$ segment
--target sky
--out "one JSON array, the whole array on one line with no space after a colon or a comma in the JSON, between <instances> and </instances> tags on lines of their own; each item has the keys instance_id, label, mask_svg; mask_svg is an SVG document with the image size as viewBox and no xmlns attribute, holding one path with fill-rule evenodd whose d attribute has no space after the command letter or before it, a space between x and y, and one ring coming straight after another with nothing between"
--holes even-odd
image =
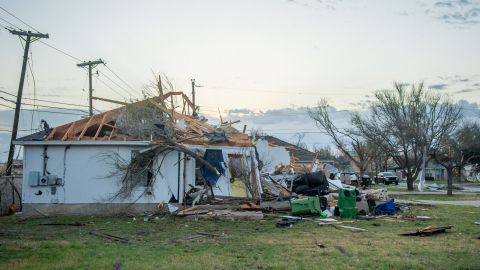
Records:
<instances>
[{"instance_id":1,"label":"sky","mask_svg":"<svg viewBox=\"0 0 480 270\"><path fill-rule=\"evenodd\" d=\"M178 1L22 1L0 0L0 26L32 29L10 15L6 10L42 33L48 33L51 38L40 40L64 53L37 41L31 45L30 67L25 84L24 97L43 99L35 103L81 110L61 110L64 114L22 112L19 135L26 135L39 126L40 119L45 119L53 126L78 119L88 110L88 87L86 71L75 65L81 61L103 59L108 66L97 66L99 74L93 77L94 95L119 100L141 97L141 89L160 73L169 78L176 90L190 93L190 79L195 78L198 85L196 99L202 113L213 119L220 117L241 121L250 128L260 129L286 140L294 140L297 132L306 132L305 142L309 145L329 145L329 139L320 134L314 123L306 115L306 108L314 106L320 98L327 98L336 113L332 114L340 125L348 125L348 112L367 109L374 90L391 88L394 82L416 83L423 82L434 91L448 95L465 106L473 117L478 117L480 98L480 1L468 0L437 1L405 0L348 0ZM13 100L17 90L20 75L23 47L18 37L0 28L0 92L0 97ZM0 161L5 159L11 126L12 102L0 99ZM114 104L96 101L93 106L100 111L115 108ZM54 105L48 101L76 104L72 105ZM60 109L43 107L38 110L58 111ZM33 109L32 105L25 105L23 109Z\"/></svg>"}]
</instances>

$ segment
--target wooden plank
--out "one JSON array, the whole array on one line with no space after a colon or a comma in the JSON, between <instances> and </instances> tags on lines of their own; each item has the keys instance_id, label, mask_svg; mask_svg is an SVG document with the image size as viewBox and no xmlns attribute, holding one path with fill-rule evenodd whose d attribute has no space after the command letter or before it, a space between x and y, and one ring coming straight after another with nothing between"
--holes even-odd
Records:
<instances>
[{"instance_id":1,"label":"wooden plank","mask_svg":"<svg viewBox=\"0 0 480 270\"><path fill-rule=\"evenodd\" d=\"M182 92L169 92L165 94L161 97L160 98L160 99L162 102L169 98L170 97L174 95L181 95L184 93Z\"/></svg>"},{"instance_id":2,"label":"wooden plank","mask_svg":"<svg viewBox=\"0 0 480 270\"><path fill-rule=\"evenodd\" d=\"M97 133L96 131L94 138L93 136L93 140L96 140L98 136L101 131L101 129L102 129L106 119L107 115L107 112L102 118L102 120L100 124L98 130L97 128Z\"/></svg>"},{"instance_id":3,"label":"wooden plank","mask_svg":"<svg viewBox=\"0 0 480 270\"><path fill-rule=\"evenodd\" d=\"M94 114L92 117L91 115L87 123L85 124L83 129L81 133L78 137L77 140L81 140L81 139L85 133L88 128L89 128L91 123L94 119L96 117Z\"/></svg>"},{"instance_id":4,"label":"wooden plank","mask_svg":"<svg viewBox=\"0 0 480 270\"><path fill-rule=\"evenodd\" d=\"M190 108L192 108L192 111L195 111L194 105L193 104L188 97L188 96L183 93L182 92L182 96L185 102L187 102Z\"/></svg>"},{"instance_id":5,"label":"wooden plank","mask_svg":"<svg viewBox=\"0 0 480 270\"><path fill-rule=\"evenodd\" d=\"M114 125L115 126L108 125L112 127L112 130L108 138L108 140L111 140L112 137L116 130L117 130L116 125L116 121Z\"/></svg>"},{"instance_id":6,"label":"wooden plank","mask_svg":"<svg viewBox=\"0 0 480 270\"><path fill-rule=\"evenodd\" d=\"M54 135L57 129L58 128L54 128L50 133L47 138L47 140L51 140L49 139L53 138Z\"/></svg>"},{"instance_id":7,"label":"wooden plank","mask_svg":"<svg viewBox=\"0 0 480 270\"><path fill-rule=\"evenodd\" d=\"M72 122L70 126L64 135L61 140L64 141L68 138L69 131L70 133L71 131L74 127L76 122Z\"/></svg>"},{"instance_id":8,"label":"wooden plank","mask_svg":"<svg viewBox=\"0 0 480 270\"><path fill-rule=\"evenodd\" d=\"M253 194L252 194L254 199L256 199L260 198L259 192L258 189L255 163L253 150L250 150L251 166L252 184Z\"/></svg>"},{"instance_id":9,"label":"wooden plank","mask_svg":"<svg viewBox=\"0 0 480 270\"><path fill-rule=\"evenodd\" d=\"M126 105L130 104L130 103L114 100L105 98L97 97L92 96L92 100L97 100L113 103L122 105Z\"/></svg>"}]
</instances>

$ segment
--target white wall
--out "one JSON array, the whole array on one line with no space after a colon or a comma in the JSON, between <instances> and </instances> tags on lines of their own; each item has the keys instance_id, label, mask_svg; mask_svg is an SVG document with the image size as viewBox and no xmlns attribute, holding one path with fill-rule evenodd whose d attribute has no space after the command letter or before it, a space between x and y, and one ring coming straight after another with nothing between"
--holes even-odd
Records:
<instances>
[{"instance_id":1,"label":"white wall","mask_svg":"<svg viewBox=\"0 0 480 270\"><path fill-rule=\"evenodd\" d=\"M268 141L261 139L256 142L256 147L259 154L259 159L263 161L264 165L261 171L270 173L274 172L276 166L280 164L289 165L290 163L290 155L288 151L284 147L278 146L275 147L269 146Z\"/></svg>"},{"instance_id":2,"label":"white wall","mask_svg":"<svg viewBox=\"0 0 480 270\"><path fill-rule=\"evenodd\" d=\"M115 171L108 158L102 158L102 155L112 152L118 153L124 160L129 161L131 157L131 151L141 149L141 147L135 146L72 146L68 149L64 146L49 146L47 149L48 160L47 165L47 171L54 175L64 179L64 186L57 186L57 194L51 194L51 186L46 186L30 187L28 184L28 175L30 171L39 171L42 175L43 165L43 146L25 146L24 155L24 166L23 199L24 203L93 203L106 202L120 187L120 176L111 176L110 172ZM162 200L168 200L165 196L172 193L163 192L168 189L166 181L156 181L156 185L154 188L154 196L145 196L138 200L139 203L158 202ZM177 171L172 167L176 160L177 155L172 152L165 157L164 165L161 170L161 175L170 181L177 180ZM145 190L140 186L130 199L124 201L118 200L113 202L131 202L137 199L140 194ZM42 195L35 195L38 191L42 191ZM177 192L176 185L173 192Z\"/></svg>"},{"instance_id":3,"label":"white wall","mask_svg":"<svg viewBox=\"0 0 480 270\"><path fill-rule=\"evenodd\" d=\"M65 203L70 204L112 202L108 200L121 187L120 176L112 176L110 172L115 171L110 159L103 156L111 151L117 153L128 162L131 157L131 151L146 148L141 146L101 146L73 145L68 148L66 146L50 145L47 149L47 171L65 180L63 186L56 186L57 194L51 194L51 186L41 186L31 187L28 183L28 176L30 171L38 171L43 175L43 155L44 147L28 145L24 147L24 173L22 197L24 203ZM135 201L139 203L158 203L162 201L168 202L172 196L182 201L183 193L189 190L188 184L194 185L195 179L195 160L191 158L184 159L184 154L180 153L180 163L178 152L173 151L157 157L153 165L155 169L161 164L160 170L156 175L152 196L143 196L138 199L146 187L139 187L130 199L112 201L116 203L127 203ZM190 146L194 149L223 149L224 159L228 164L228 154L235 154L244 153L247 157L254 148ZM229 196L230 192L230 173L227 167L225 175L221 176L214 190L215 195ZM260 186L258 169L256 173L258 186ZM180 168L180 179L178 175L178 164ZM184 161L186 169L184 182ZM249 167L251 158L247 158ZM35 195L41 191L42 195Z\"/></svg>"}]
</instances>

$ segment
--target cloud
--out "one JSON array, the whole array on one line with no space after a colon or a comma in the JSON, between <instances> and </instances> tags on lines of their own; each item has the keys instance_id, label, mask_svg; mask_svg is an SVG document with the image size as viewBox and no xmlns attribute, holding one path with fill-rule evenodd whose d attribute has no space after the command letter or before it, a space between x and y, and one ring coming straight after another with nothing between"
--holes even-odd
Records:
<instances>
[{"instance_id":1,"label":"cloud","mask_svg":"<svg viewBox=\"0 0 480 270\"><path fill-rule=\"evenodd\" d=\"M254 111L249 109L243 108L244 109L240 108L242 109L232 109L228 111L228 114L233 116L250 115L254 115L255 113Z\"/></svg>"},{"instance_id":2,"label":"cloud","mask_svg":"<svg viewBox=\"0 0 480 270\"><path fill-rule=\"evenodd\" d=\"M308 0L287 0L287 3L295 4L310 8L317 10L323 9L326 10L335 11L337 10L337 6L343 1L339 0L318 0L314 1Z\"/></svg>"},{"instance_id":3,"label":"cloud","mask_svg":"<svg viewBox=\"0 0 480 270\"><path fill-rule=\"evenodd\" d=\"M409 16L409 13L405 11L401 12L396 12L395 14L399 16Z\"/></svg>"},{"instance_id":4,"label":"cloud","mask_svg":"<svg viewBox=\"0 0 480 270\"><path fill-rule=\"evenodd\" d=\"M438 84L434 84L429 86L429 88L437 90L442 90L447 89L445 88L449 85L448 84L442 83Z\"/></svg>"},{"instance_id":5,"label":"cloud","mask_svg":"<svg viewBox=\"0 0 480 270\"><path fill-rule=\"evenodd\" d=\"M425 14L429 15L434 18L444 22L445 23L458 26L464 26L480 24L480 2L478 1L473 2L468 0L448 0L444 1L438 1L424 10ZM425 8L424 3L421 7Z\"/></svg>"},{"instance_id":6,"label":"cloud","mask_svg":"<svg viewBox=\"0 0 480 270\"><path fill-rule=\"evenodd\" d=\"M480 88L467 88L469 89L464 89L454 92L455 94L468 93L480 91Z\"/></svg>"},{"instance_id":7,"label":"cloud","mask_svg":"<svg viewBox=\"0 0 480 270\"><path fill-rule=\"evenodd\" d=\"M439 7L446 7L453 8L453 6L452 1L439 1L441 2L436 2L434 5L434 6Z\"/></svg>"},{"instance_id":8,"label":"cloud","mask_svg":"<svg viewBox=\"0 0 480 270\"><path fill-rule=\"evenodd\" d=\"M477 76L475 75L467 77L466 77L459 75L455 75L451 76L436 76L440 79L444 81L448 81L451 84L455 84L468 82L472 80Z\"/></svg>"},{"instance_id":9,"label":"cloud","mask_svg":"<svg viewBox=\"0 0 480 270\"><path fill-rule=\"evenodd\" d=\"M478 103L474 102L469 102L466 100L461 99L463 100L459 100L457 104L462 108L462 110L464 118L463 120L469 122L474 121L478 121L480 114L480 106Z\"/></svg>"}]
</instances>

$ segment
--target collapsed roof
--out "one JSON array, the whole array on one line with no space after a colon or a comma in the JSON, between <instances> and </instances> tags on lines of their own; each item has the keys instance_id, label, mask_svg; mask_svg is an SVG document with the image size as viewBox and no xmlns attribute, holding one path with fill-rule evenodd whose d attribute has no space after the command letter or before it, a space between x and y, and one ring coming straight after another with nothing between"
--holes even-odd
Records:
<instances>
[{"instance_id":1,"label":"collapsed roof","mask_svg":"<svg viewBox=\"0 0 480 270\"><path fill-rule=\"evenodd\" d=\"M51 141L148 141L152 144L160 144L169 140L173 140L187 144L208 144L232 146L253 146L247 134L241 133L230 125L233 123L223 122L217 126L209 124L207 118L190 115L190 112L195 112L193 104L183 92L170 92L162 96L155 97L132 103L117 102L125 106L98 114L76 121L56 127L50 130L44 140ZM183 106L173 106L173 96L180 96ZM167 98L172 98L171 106L166 102ZM181 113L174 110L182 107Z\"/></svg>"}]
</instances>

